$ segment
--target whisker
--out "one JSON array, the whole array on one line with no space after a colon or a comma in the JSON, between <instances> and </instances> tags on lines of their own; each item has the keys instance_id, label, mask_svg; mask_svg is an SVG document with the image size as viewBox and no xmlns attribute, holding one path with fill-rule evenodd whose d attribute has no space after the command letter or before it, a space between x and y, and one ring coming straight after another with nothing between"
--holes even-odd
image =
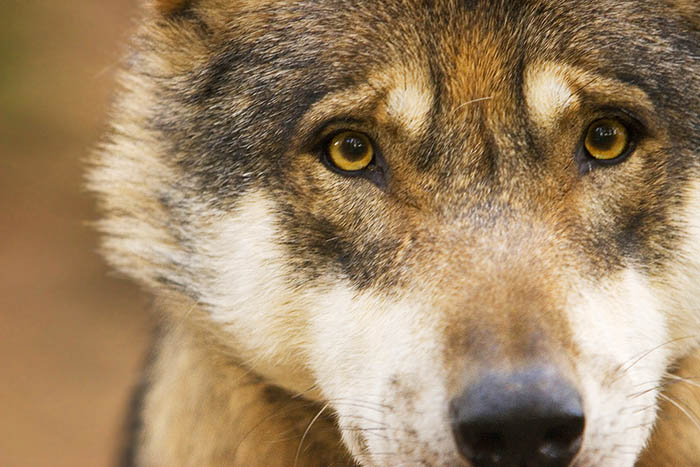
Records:
<instances>
[{"instance_id":1,"label":"whisker","mask_svg":"<svg viewBox=\"0 0 700 467\"><path fill-rule=\"evenodd\" d=\"M653 387L633 393L627 395L628 400L629 399L634 399L645 395L655 390L660 390L665 386L657 384L656 384Z\"/></svg>"},{"instance_id":2,"label":"whisker","mask_svg":"<svg viewBox=\"0 0 700 467\"><path fill-rule=\"evenodd\" d=\"M677 408L684 414L688 417L688 418L696 427L700 432L700 423L697 418L695 414L689 409L683 405L678 401L664 394L660 394L660 397L673 405Z\"/></svg>"},{"instance_id":3,"label":"whisker","mask_svg":"<svg viewBox=\"0 0 700 467\"><path fill-rule=\"evenodd\" d=\"M461 104L457 107L456 106L455 111L459 110L464 107L478 102L487 101L493 99L493 96L489 96L487 97L483 97L470 100Z\"/></svg>"},{"instance_id":4,"label":"whisker","mask_svg":"<svg viewBox=\"0 0 700 467\"><path fill-rule=\"evenodd\" d=\"M366 404L384 408L387 409L392 409L392 406L379 402L374 401L372 400L353 398L334 398L328 400L335 401L350 401L364 403Z\"/></svg>"},{"instance_id":5,"label":"whisker","mask_svg":"<svg viewBox=\"0 0 700 467\"><path fill-rule=\"evenodd\" d=\"M700 388L700 383L692 380L696 379L700 379L700 378L696 377L683 377L676 375L668 373L664 376L667 378L674 380L673 383L686 383L694 387L696 387Z\"/></svg>"},{"instance_id":6,"label":"whisker","mask_svg":"<svg viewBox=\"0 0 700 467\"><path fill-rule=\"evenodd\" d=\"M686 336L673 339L658 345L641 353L638 357L634 357L628 363L620 365L615 373L618 375L608 383L611 384L617 381L635 366L645 358L654 352L668 345L687 339L696 338L696 336Z\"/></svg>"},{"instance_id":7,"label":"whisker","mask_svg":"<svg viewBox=\"0 0 700 467\"><path fill-rule=\"evenodd\" d=\"M275 409L268 415L264 417L260 420L249 430L241 437L236 448L233 452L233 456L234 460L238 451L248 438L250 436L257 430L262 427L268 422L278 417L282 417L298 409L294 404L288 404L280 409ZM286 433L281 433L282 436Z\"/></svg>"},{"instance_id":8,"label":"whisker","mask_svg":"<svg viewBox=\"0 0 700 467\"><path fill-rule=\"evenodd\" d=\"M378 426L383 426L387 427L386 423L374 420L364 416L360 415L345 415L343 418L354 420L360 420L368 422L374 424Z\"/></svg>"},{"instance_id":9,"label":"whisker","mask_svg":"<svg viewBox=\"0 0 700 467\"><path fill-rule=\"evenodd\" d=\"M318 412L315 416L311 421L304 432L298 446L293 466L295 467L297 466L303 444L314 423L320 418L323 413L328 407L330 403L326 403Z\"/></svg>"}]
</instances>

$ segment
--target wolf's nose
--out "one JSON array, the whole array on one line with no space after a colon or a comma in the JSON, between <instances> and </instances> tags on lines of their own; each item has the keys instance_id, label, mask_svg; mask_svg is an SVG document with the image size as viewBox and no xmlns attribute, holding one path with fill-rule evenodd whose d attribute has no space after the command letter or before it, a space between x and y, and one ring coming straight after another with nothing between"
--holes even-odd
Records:
<instances>
[{"instance_id":1,"label":"wolf's nose","mask_svg":"<svg viewBox=\"0 0 700 467\"><path fill-rule=\"evenodd\" d=\"M528 467L533 466L556 467L569 465L581 446L584 423L584 417L579 393L552 368L537 367L514 373L488 373L450 402L450 415L455 438L462 455L476 467Z\"/></svg>"}]
</instances>

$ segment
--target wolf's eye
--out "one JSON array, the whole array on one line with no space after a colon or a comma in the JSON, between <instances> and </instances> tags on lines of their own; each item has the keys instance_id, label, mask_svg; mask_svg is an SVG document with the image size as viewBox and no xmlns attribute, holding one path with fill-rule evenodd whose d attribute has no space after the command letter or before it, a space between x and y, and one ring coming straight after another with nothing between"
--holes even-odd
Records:
<instances>
[{"instance_id":1,"label":"wolf's eye","mask_svg":"<svg viewBox=\"0 0 700 467\"><path fill-rule=\"evenodd\" d=\"M339 134L332 138L328 144L327 150L329 161L339 169L344 171L353 172L364 169L369 166L374 157L374 148L369 138L365 135L359 132L347 131Z\"/></svg>"},{"instance_id":2,"label":"wolf's eye","mask_svg":"<svg viewBox=\"0 0 700 467\"><path fill-rule=\"evenodd\" d=\"M627 153L629 148L630 142L629 132L626 126L616 119L606 118L593 122L588 128L584 143L587 154L597 160L606 161L610 161L618 158Z\"/></svg>"}]
</instances>

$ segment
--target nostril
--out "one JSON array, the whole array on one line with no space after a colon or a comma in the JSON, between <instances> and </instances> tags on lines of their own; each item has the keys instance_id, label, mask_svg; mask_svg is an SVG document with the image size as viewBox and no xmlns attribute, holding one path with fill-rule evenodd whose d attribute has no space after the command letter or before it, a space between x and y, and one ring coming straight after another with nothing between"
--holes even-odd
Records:
<instances>
[{"instance_id":1,"label":"nostril","mask_svg":"<svg viewBox=\"0 0 700 467\"><path fill-rule=\"evenodd\" d=\"M568 420L556 423L546 431L543 437L539 452L549 458L559 458L574 454L580 450L584 426L584 418L581 416L573 416Z\"/></svg>"},{"instance_id":2,"label":"nostril","mask_svg":"<svg viewBox=\"0 0 700 467\"><path fill-rule=\"evenodd\" d=\"M457 436L467 457L473 460L488 460L493 463L499 462L502 454L507 448L503 434L495 431L482 430L478 427L470 425L464 425L460 427L460 432Z\"/></svg>"},{"instance_id":3,"label":"nostril","mask_svg":"<svg viewBox=\"0 0 700 467\"><path fill-rule=\"evenodd\" d=\"M502 452L505 448L505 442L503 437L500 433L490 432L485 432L487 433L482 433L474 443L475 450L478 452L495 453Z\"/></svg>"}]
</instances>

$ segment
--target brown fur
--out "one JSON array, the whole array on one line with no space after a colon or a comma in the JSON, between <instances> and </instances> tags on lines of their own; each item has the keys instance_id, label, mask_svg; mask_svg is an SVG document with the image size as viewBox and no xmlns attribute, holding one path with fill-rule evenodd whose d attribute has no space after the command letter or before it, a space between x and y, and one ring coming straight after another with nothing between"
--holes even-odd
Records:
<instances>
[{"instance_id":1,"label":"brown fur","mask_svg":"<svg viewBox=\"0 0 700 467\"><path fill-rule=\"evenodd\" d=\"M700 356L692 355L679 362L677 370L669 376L667 386L661 401L659 420L649 444L638 463L637 467L673 467L698 465L700 461L700 386L698 386L700 371Z\"/></svg>"},{"instance_id":2,"label":"brown fur","mask_svg":"<svg viewBox=\"0 0 700 467\"><path fill-rule=\"evenodd\" d=\"M700 3L694 0L671 0L671 4L689 21L694 24L696 28L700 29Z\"/></svg>"},{"instance_id":3,"label":"brown fur","mask_svg":"<svg viewBox=\"0 0 700 467\"><path fill-rule=\"evenodd\" d=\"M267 384L253 373L239 364L209 336L180 323L166 325L167 330L158 344L158 352L148 377L149 390L144 400L141 415L147 422L146 429L140 432L137 442L141 447L135 460L135 465L154 466L249 466L258 465L286 467L295 464L304 466L353 465L342 445L329 412L321 412L319 407L300 396L293 397L285 391Z\"/></svg>"},{"instance_id":4,"label":"brown fur","mask_svg":"<svg viewBox=\"0 0 700 467\"><path fill-rule=\"evenodd\" d=\"M190 0L152 0L154 8L161 14L166 15L170 15L179 11L187 7L191 2Z\"/></svg>"}]
</instances>

